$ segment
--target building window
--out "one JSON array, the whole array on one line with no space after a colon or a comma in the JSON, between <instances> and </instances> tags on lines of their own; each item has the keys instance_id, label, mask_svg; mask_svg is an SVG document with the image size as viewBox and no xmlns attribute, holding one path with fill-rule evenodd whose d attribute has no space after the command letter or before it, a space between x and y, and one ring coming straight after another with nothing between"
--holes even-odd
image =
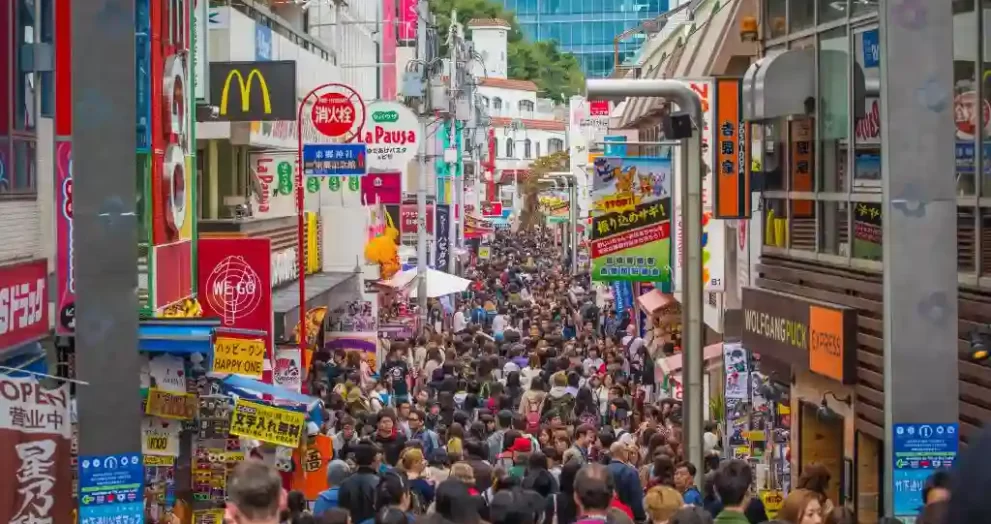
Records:
<instances>
[{"instance_id":1,"label":"building window","mask_svg":"<svg viewBox=\"0 0 991 524\"><path fill-rule=\"evenodd\" d=\"M532 144L530 139L524 139L524 150L523 154L525 159L529 159L532 158Z\"/></svg>"},{"instance_id":2,"label":"building window","mask_svg":"<svg viewBox=\"0 0 991 524\"><path fill-rule=\"evenodd\" d=\"M498 111L502 109L503 102L501 98L499 97L495 97L492 102L493 104L493 109L497 110Z\"/></svg>"},{"instance_id":3,"label":"building window","mask_svg":"<svg viewBox=\"0 0 991 524\"><path fill-rule=\"evenodd\" d=\"M563 140L557 138L553 138L548 140L548 153L553 154L559 152L563 150L564 146Z\"/></svg>"},{"instance_id":4,"label":"building window","mask_svg":"<svg viewBox=\"0 0 991 524\"><path fill-rule=\"evenodd\" d=\"M506 138L506 158L515 158L514 143L513 138Z\"/></svg>"},{"instance_id":5,"label":"building window","mask_svg":"<svg viewBox=\"0 0 991 524\"><path fill-rule=\"evenodd\" d=\"M519 101L518 105L520 112L534 112L534 102L527 100Z\"/></svg>"},{"instance_id":6,"label":"building window","mask_svg":"<svg viewBox=\"0 0 991 524\"><path fill-rule=\"evenodd\" d=\"M33 69L29 69L32 64L23 64L20 58L25 49L37 41L35 33L35 23L34 2L29 0L18 0L16 4L17 36L17 55L14 59L17 65L15 79L15 87L14 128L20 130L33 130L35 126L35 103L36 89Z\"/></svg>"},{"instance_id":7,"label":"building window","mask_svg":"<svg viewBox=\"0 0 991 524\"><path fill-rule=\"evenodd\" d=\"M482 104L485 108L489 108L491 103L489 98L484 96L481 97Z\"/></svg>"},{"instance_id":8,"label":"building window","mask_svg":"<svg viewBox=\"0 0 991 524\"><path fill-rule=\"evenodd\" d=\"M775 38L783 36L787 33L786 16L786 6L787 0L768 0L766 3L766 35L770 38Z\"/></svg>"},{"instance_id":9,"label":"building window","mask_svg":"<svg viewBox=\"0 0 991 524\"><path fill-rule=\"evenodd\" d=\"M793 33L811 27L815 26L816 4L815 0L788 0L788 5L789 9L788 16L788 21L789 31Z\"/></svg>"},{"instance_id":10,"label":"building window","mask_svg":"<svg viewBox=\"0 0 991 524\"><path fill-rule=\"evenodd\" d=\"M35 191L36 169L36 144L34 139L19 139L15 138L12 142L7 140L0 140L0 167L6 167L0 174L0 194L23 193ZM3 161L10 158L12 161Z\"/></svg>"},{"instance_id":11,"label":"building window","mask_svg":"<svg viewBox=\"0 0 991 524\"><path fill-rule=\"evenodd\" d=\"M541 156L541 150L540 143L539 141L535 141L534 146L535 144L535 157L538 158Z\"/></svg>"},{"instance_id":12,"label":"building window","mask_svg":"<svg viewBox=\"0 0 991 524\"><path fill-rule=\"evenodd\" d=\"M819 168L818 179L818 191L832 193L847 192L847 181L843 175L845 170L842 166L847 165L849 124L848 93L849 87L847 81L850 74L851 66L846 27L840 27L821 34L818 48L820 71L818 78L819 101L816 105L818 132L818 145L821 162L817 163Z\"/></svg>"}]
</instances>

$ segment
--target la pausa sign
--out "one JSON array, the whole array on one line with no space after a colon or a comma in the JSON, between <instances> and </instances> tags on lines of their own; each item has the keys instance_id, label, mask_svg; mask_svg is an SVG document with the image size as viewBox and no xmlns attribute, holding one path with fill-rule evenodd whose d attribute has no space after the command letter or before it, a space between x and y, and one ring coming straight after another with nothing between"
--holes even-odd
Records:
<instances>
[{"instance_id":1,"label":"la pausa sign","mask_svg":"<svg viewBox=\"0 0 991 524\"><path fill-rule=\"evenodd\" d=\"M415 158L420 138L420 124L415 114L408 108L399 102L374 102L368 106L369 120L360 135L361 141L367 145L367 163L369 168L387 170L404 170L409 161Z\"/></svg>"}]
</instances>

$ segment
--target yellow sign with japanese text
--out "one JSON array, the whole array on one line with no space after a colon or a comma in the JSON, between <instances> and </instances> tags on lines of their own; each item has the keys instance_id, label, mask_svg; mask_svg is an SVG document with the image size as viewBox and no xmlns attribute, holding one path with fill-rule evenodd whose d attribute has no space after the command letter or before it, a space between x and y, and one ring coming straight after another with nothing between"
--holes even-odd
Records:
<instances>
[{"instance_id":1,"label":"yellow sign with japanese text","mask_svg":"<svg viewBox=\"0 0 991 524\"><path fill-rule=\"evenodd\" d=\"M633 210L642 200L640 196L631 192L626 192L607 196L597 200L594 203L595 210L604 213L628 211Z\"/></svg>"},{"instance_id":2,"label":"yellow sign with japanese text","mask_svg":"<svg viewBox=\"0 0 991 524\"><path fill-rule=\"evenodd\" d=\"M240 339L225 337L218 337L214 345L214 351L212 371L216 373L225 373L236 374L256 378L262 377L265 354L265 342L260 339Z\"/></svg>"},{"instance_id":3,"label":"yellow sign with japanese text","mask_svg":"<svg viewBox=\"0 0 991 524\"><path fill-rule=\"evenodd\" d=\"M759 497L764 505L767 516L770 519L775 519L782 506L783 506L784 496L783 492L779 490L759 490Z\"/></svg>"},{"instance_id":4,"label":"yellow sign with japanese text","mask_svg":"<svg viewBox=\"0 0 991 524\"><path fill-rule=\"evenodd\" d=\"M245 400L238 398L235 403L230 422L230 434L288 447L294 448L299 445L305 426L305 414L300 412L265 405L260 403Z\"/></svg>"},{"instance_id":5,"label":"yellow sign with japanese text","mask_svg":"<svg viewBox=\"0 0 991 524\"><path fill-rule=\"evenodd\" d=\"M163 418L179 420L188 420L195 417L198 409L198 400L195 394L191 393L180 393L167 391L156 388L149 388L145 408L145 414Z\"/></svg>"},{"instance_id":6,"label":"yellow sign with japanese text","mask_svg":"<svg viewBox=\"0 0 991 524\"><path fill-rule=\"evenodd\" d=\"M163 466L174 466L176 457L159 455L144 455L143 460L144 466L148 467Z\"/></svg>"}]
</instances>

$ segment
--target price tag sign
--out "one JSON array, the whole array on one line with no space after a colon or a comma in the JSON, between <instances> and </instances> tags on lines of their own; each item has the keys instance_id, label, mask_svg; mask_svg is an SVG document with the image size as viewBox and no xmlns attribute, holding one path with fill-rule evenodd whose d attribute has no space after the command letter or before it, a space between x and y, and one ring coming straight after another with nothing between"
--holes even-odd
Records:
<instances>
[{"instance_id":1,"label":"price tag sign","mask_svg":"<svg viewBox=\"0 0 991 524\"><path fill-rule=\"evenodd\" d=\"M261 378L262 374L266 348L263 340L257 339L250 340L225 337L218 337L215 341L212 371L218 373L236 374L254 378Z\"/></svg>"},{"instance_id":2,"label":"price tag sign","mask_svg":"<svg viewBox=\"0 0 991 524\"><path fill-rule=\"evenodd\" d=\"M230 434L254 439L291 448L297 447L302 437L305 424L305 413L278 408L237 398L230 422Z\"/></svg>"},{"instance_id":3,"label":"price tag sign","mask_svg":"<svg viewBox=\"0 0 991 524\"><path fill-rule=\"evenodd\" d=\"M196 395L191 393L179 393L161 390L156 388L149 388L145 410L145 414L167 419L184 420L190 420L196 416L198 405L198 401Z\"/></svg>"}]
</instances>

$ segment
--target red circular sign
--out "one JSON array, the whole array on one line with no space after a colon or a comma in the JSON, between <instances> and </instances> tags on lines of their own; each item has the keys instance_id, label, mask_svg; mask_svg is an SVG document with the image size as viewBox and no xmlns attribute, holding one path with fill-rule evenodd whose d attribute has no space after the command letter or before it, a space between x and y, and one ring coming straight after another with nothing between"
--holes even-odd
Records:
<instances>
[{"instance_id":1,"label":"red circular sign","mask_svg":"<svg viewBox=\"0 0 991 524\"><path fill-rule=\"evenodd\" d=\"M353 130L357 130L357 112L354 104L349 96L339 93L327 93L319 97L314 104L311 111L311 118L314 126L321 134L331 137L339 137L347 134Z\"/></svg>"}]
</instances>

